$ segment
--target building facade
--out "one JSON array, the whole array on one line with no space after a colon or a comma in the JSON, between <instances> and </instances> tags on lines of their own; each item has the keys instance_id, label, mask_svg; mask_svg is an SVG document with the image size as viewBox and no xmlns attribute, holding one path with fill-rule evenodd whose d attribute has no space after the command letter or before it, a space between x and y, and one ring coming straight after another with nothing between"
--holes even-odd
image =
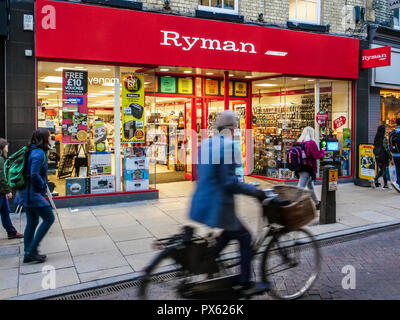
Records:
<instances>
[{"instance_id":1,"label":"building facade","mask_svg":"<svg viewBox=\"0 0 400 320\"><path fill-rule=\"evenodd\" d=\"M60 198L74 196L78 199L86 194L102 195L100 184L110 185L108 174L115 176L115 184L111 190L116 202L119 194L156 188L157 183L195 178L195 168L192 163L196 137L189 143L185 135L185 147L177 140L173 149L164 149L164 140L158 133L165 129L164 136L171 136L170 127L176 123L178 129L172 133L179 136L179 129L208 129L214 111L232 109L243 115L243 129L253 129L263 141L246 141L242 150L244 163L247 155L255 154L255 165L245 173L283 182L291 181L294 177L285 167L284 141L294 137L282 137L282 132L299 130L306 124L316 126L315 117L318 112L329 114L328 124L321 134L321 139L333 146L331 158L325 160L336 164L342 177L349 181L358 176L358 143L368 143L371 135L370 127L378 123L371 102L375 99L370 88L371 70L358 70L359 49L369 49L369 25L384 24L388 28L396 28L396 12L388 9L386 1L347 0L345 5L333 0L284 0L251 1L247 0L169 0L130 1L116 0L53 1L11 0L7 9L7 34L4 40L4 73L3 118L4 128L1 134L9 140L12 152L25 145L34 127L50 125L57 144L57 151L50 157L56 188ZM181 33L171 30L161 30L161 46L138 50L133 46L129 54L116 52L119 45L110 34L108 41L114 44L108 52L94 40L99 36L90 21L77 20L80 28L75 35L91 44L84 50L77 51L63 42L62 31L68 23L64 14L72 5L76 12L84 6L89 14L104 15L104 21L110 22L118 11L127 24L139 17L149 26L159 19L172 26L188 23ZM146 88L143 116L147 137L152 131L157 137L155 156L157 160L153 168L125 168L130 145L124 143L127 136L134 141L144 122L122 121L122 128L113 119L121 115L114 112L126 103L114 98L123 72L133 76L144 74L143 80ZM270 62L256 67L256 62L224 59L215 54L219 51L235 51L251 55L256 53L257 39L263 32L273 40L276 32L281 32L283 52L268 48L264 54L272 61L286 56L290 50L304 50L304 71L292 60L292 65L278 68L279 63ZM63 130L67 115L63 110L77 101L84 101L86 112L77 107L71 114L72 123L76 112L86 114L84 122L93 134L87 148L73 150L63 137L69 135L76 139L73 129L65 125L69 133ZM88 70L87 83L87 97L68 97L62 79L64 70ZM318 51L318 45L329 47L329 38L342 50L327 64L322 55L319 67L307 63L307 45ZM279 114L290 112L280 106L288 107L301 125L294 127L287 125L289 119L282 119ZM205 33L200 37L201 30L207 30L208 23L223 30L212 39ZM159 37L161 29L152 33L153 28L144 29L137 24L139 32L148 33L148 37ZM96 157L96 151L106 154L96 168L90 165ZM108 132L103 144L97 142L97 129ZM257 151L257 144L261 143L263 148L267 140L274 152ZM57 38L48 38L54 22L63 27L54 28ZM174 46L181 51L169 51L163 56L160 52ZM46 5L54 6L57 10L53 22L51 10ZM95 182L99 190L85 193ZM160 120L161 110L168 110L168 116ZM185 63L185 50L194 54ZM168 52L174 52L178 61L173 62ZM77 163L87 171L81 176ZM309 38L304 44L294 38L295 33L300 40ZM229 41L223 42L218 38L224 34ZM179 161L179 154L184 154L185 161ZM224 85L230 86L229 93L224 91ZM125 182L134 179L128 188ZM68 155L75 158L70 164ZM231 28L233 39L228 39ZM114 135L121 130L122 136ZM154 128L148 127L153 122Z\"/></svg>"}]
</instances>

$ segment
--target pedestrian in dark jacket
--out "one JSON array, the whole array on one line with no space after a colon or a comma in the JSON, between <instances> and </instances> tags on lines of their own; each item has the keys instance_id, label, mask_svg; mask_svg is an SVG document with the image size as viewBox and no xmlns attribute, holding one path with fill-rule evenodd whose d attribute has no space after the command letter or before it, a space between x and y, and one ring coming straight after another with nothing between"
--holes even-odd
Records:
<instances>
[{"instance_id":1,"label":"pedestrian in dark jacket","mask_svg":"<svg viewBox=\"0 0 400 320\"><path fill-rule=\"evenodd\" d=\"M7 201L13 197L11 190L7 184L4 170L4 166L8 151L8 142L4 139L0 138L0 211L2 224L6 231L9 239L22 238L23 236L22 234L17 232L11 221L10 216L9 202Z\"/></svg>"},{"instance_id":2,"label":"pedestrian in dark jacket","mask_svg":"<svg viewBox=\"0 0 400 320\"><path fill-rule=\"evenodd\" d=\"M250 282L252 253L251 244L251 235L236 215L234 204L234 194L244 194L255 197L261 200L265 198L264 192L257 189L253 186L240 182L235 172L240 160L234 161L241 157L235 157L235 146L233 140L233 131L238 128L238 120L235 114L231 111L225 111L216 118L215 128L220 132L214 137L203 140L201 146L199 153L199 163L197 166L198 180L196 189L192 200L190 212L190 218L195 221L202 223L210 227L224 229L217 241L215 248L215 254L218 255L230 241L235 239L239 241L240 245L241 259L241 274L239 280L239 289L248 290L255 290L265 284L255 284Z\"/></svg>"},{"instance_id":3,"label":"pedestrian in dark jacket","mask_svg":"<svg viewBox=\"0 0 400 320\"><path fill-rule=\"evenodd\" d=\"M48 130L44 128L40 128L34 131L29 146L30 151L26 161L26 170L27 182L24 188L18 191L16 198L19 204L24 206L26 213L27 221L24 236L24 263L34 261L43 263L46 259L46 255L39 254L38 248L42 240L54 222L55 218L51 207L49 203L45 198L47 189L47 172L48 166L46 153L49 149L50 141L50 134ZM39 223L39 216L43 221L37 230L36 229Z\"/></svg>"},{"instance_id":4,"label":"pedestrian in dark jacket","mask_svg":"<svg viewBox=\"0 0 400 320\"><path fill-rule=\"evenodd\" d=\"M317 164L317 160L323 158L325 154L325 150L319 150L319 149L315 141L315 132L314 128L310 127L305 127L301 135L298 140L298 142L305 143L305 148L307 152L307 165L302 167L301 171L295 173L299 177L298 188L306 188L306 185L310 192L311 196L315 203L318 211L320 206L320 202L315 192L314 185L314 181L316 178L316 174L318 169Z\"/></svg>"},{"instance_id":5,"label":"pedestrian in dark jacket","mask_svg":"<svg viewBox=\"0 0 400 320\"><path fill-rule=\"evenodd\" d=\"M374 141L374 152L376 161L378 168L377 174L373 182L372 187L380 187L379 178L383 176L384 184L383 188L389 190L388 182L387 169L392 158L391 154L389 150L389 144L387 139L385 136L385 131L386 129L384 125L382 125L377 128L377 132Z\"/></svg>"}]
</instances>

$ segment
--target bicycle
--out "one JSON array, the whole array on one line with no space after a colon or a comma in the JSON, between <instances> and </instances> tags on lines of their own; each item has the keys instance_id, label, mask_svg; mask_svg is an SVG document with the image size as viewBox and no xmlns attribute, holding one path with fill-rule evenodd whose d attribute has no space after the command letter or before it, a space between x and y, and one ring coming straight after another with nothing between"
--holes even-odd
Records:
<instances>
[{"instance_id":1,"label":"bicycle","mask_svg":"<svg viewBox=\"0 0 400 320\"><path fill-rule=\"evenodd\" d=\"M253 259L257 254L262 254L259 270L259 275L262 281L271 285L268 291L276 298L288 300L299 298L309 290L317 278L321 267L321 256L318 244L311 232L303 228L276 225L276 222L286 223L280 220L281 209L290 207L291 203L287 198L280 198L276 188L264 190L267 197L262 204L264 209L264 214L258 227L257 238L253 243ZM235 270L239 265L238 258L217 258L212 254L213 242L216 238L213 232L206 237L195 236L194 228L185 225L182 233L168 238L160 239L155 243L155 247L162 250L144 270L144 274L141 278L138 295L141 299L153 298L159 294L159 287L155 292L151 292L151 284L155 277L157 268L167 259L172 259L179 267L176 276L177 280L184 279L178 284L176 292L179 297L194 299L232 299L251 298L254 294L263 295L266 291L246 295L239 291L234 290L235 281L237 274ZM302 198L310 205L304 206L314 211L307 219L300 223L304 225L310 221L310 217L315 216L315 207L311 199ZM300 195L304 195L303 190L293 187L286 187ZM305 274L299 273L299 267L305 267ZM305 259L301 260L300 252L306 252ZM301 250L306 243L309 250ZM287 276L290 271L294 272L294 276ZM282 266L281 270L275 269ZM204 279L198 280L199 276Z\"/></svg>"}]
</instances>

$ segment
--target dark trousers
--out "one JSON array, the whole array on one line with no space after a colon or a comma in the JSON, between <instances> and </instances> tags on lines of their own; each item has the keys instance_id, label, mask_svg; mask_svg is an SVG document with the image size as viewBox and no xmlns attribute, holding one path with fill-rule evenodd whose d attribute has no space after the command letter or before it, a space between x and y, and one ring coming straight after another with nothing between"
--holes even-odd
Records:
<instances>
[{"instance_id":1,"label":"dark trousers","mask_svg":"<svg viewBox=\"0 0 400 320\"><path fill-rule=\"evenodd\" d=\"M383 176L384 184L384 186L387 186L388 179L387 174L387 167L389 167L385 164L378 164L378 168L376 178L375 176L375 181L376 185L378 183L378 179L382 176Z\"/></svg>"},{"instance_id":2,"label":"dark trousers","mask_svg":"<svg viewBox=\"0 0 400 320\"><path fill-rule=\"evenodd\" d=\"M0 207L1 221L4 228L9 236L11 235L15 235L17 231L16 230L12 224L10 217L10 212L8 199L6 198L5 194L0 194Z\"/></svg>"},{"instance_id":3,"label":"dark trousers","mask_svg":"<svg viewBox=\"0 0 400 320\"><path fill-rule=\"evenodd\" d=\"M37 254L40 243L54 222L55 218L51 207L31 207L29 208L25 208L26 212L27 221L25 230L24 235L24 250L25 254ZM39 223L39 216L43 221L37 230L36 229Z\"/></svg>"},{"instance_id":4,"label":"dark trousers","mask_svg":"<svg viewBox=\"0 0 400 320\"><path fill-rule=\"evenodd\" d=\"M251 235L247 229L242 225L240 229L236 231L228 231L224 230L217 240L215 247L215 251L217 255L224 249L231 240L238 240L240 245L241 261L241 274L239 278L239 283L246 283L250 281L251 269L251 261L253 256L253 252L251 244Z\"/></svg>"},{"instance_id":5,"label":"dark trousers","mask_svg":"<svg viewBox=\"0 0 400 320\"><path fill-rule=\"evenodd\" d=\"M396 170L397 180L397 184L400 185L400 157L393 157L393 160L395 164Z\"/></svg>"}]
</instances>

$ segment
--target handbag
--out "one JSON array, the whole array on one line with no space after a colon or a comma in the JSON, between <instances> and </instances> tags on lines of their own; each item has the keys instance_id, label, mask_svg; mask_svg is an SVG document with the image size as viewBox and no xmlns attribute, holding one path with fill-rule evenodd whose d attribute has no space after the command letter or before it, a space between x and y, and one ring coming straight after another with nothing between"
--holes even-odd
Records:
<instances>
[{"instance_id":1,"label":"handbag","mask_svg":"<svg viewBox=\"0 0 400 320\"><path fill-rule=\"evenodd\" d=\"M396 166L389 166L388 168L389 174L388 176L390 181L392 181L396 182L397 180Z\"/></svg>"}]
</instances>

